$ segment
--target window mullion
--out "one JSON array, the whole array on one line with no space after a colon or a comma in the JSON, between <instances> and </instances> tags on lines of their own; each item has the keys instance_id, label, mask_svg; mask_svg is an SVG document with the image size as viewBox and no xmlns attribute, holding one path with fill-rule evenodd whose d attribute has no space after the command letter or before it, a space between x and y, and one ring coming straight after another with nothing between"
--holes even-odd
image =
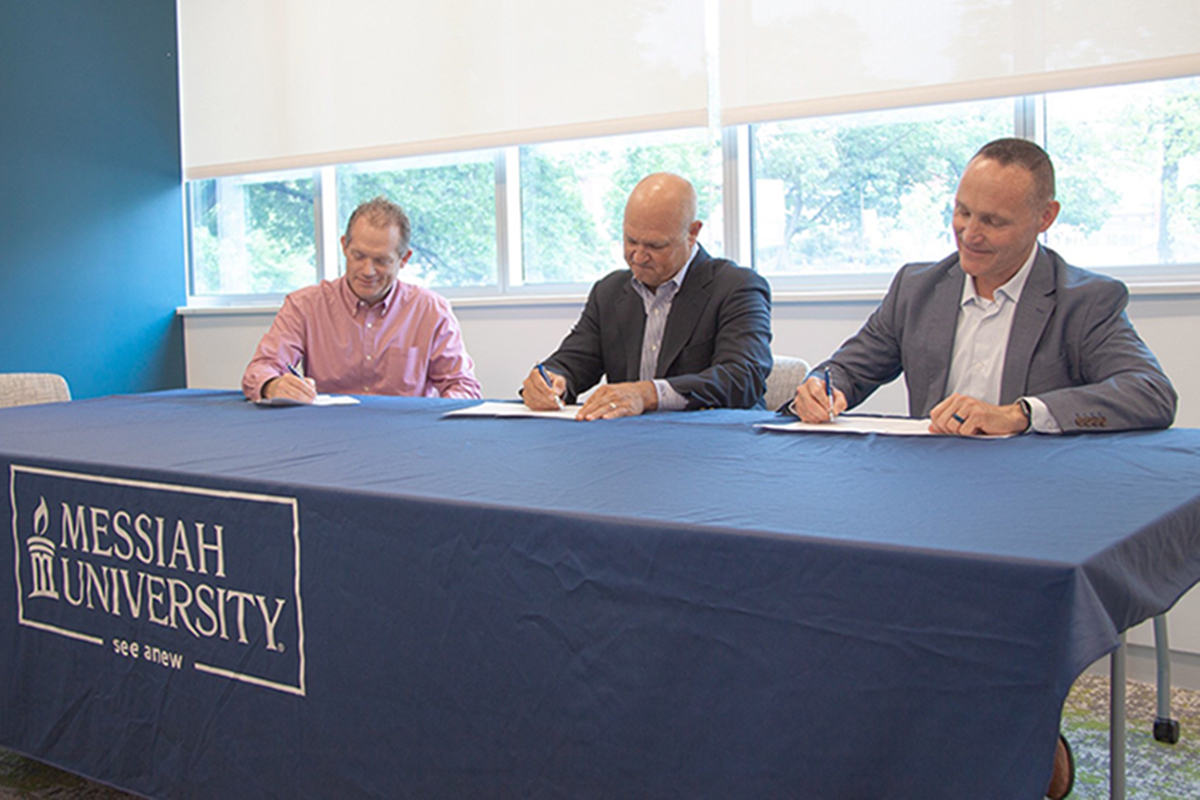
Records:
<instances>
[{"instance_id":1,"label":"window mullion","mask_svg":"<svg viewBox=\"0 0 1200 800\"><path fill-rule=\"evenodd\" d=\"M501 293L507 293L511 287L522 285L522 238L520 192L520 168L519 147L509 147L497 151L495 161L496 189L495 196L496 218L496 250L498 266L498 285Z\"/></svg>"},{"instance_id":2,"label":"window mullion","mask_svg":"<svg viewBox=\"0 0 1200 800\"><path fill-rule=\"evenodd\" d=\"M1014 99L1014 136L1032 141L1039 144L1044 144L1044 114L1039 113L1042 108L1041 101L1042 95L1026 95Z\"/></svg>"},{"instance_id":3,"label":"window mullion","mask_svg":"<svg viewBox=\"0 0 1200 800\"><path fill-rule=\"evenodd\" d=\"M723 200L725 256L739 264L751 265L753 258L752 191L749 139L749 126L742 125L723 128L722 135Z\"/></svg>"},{"instance_id":4,"label":"window mullion","mask_svg":"<svg viewBox=\"0 0 1200 800\"><path fill-rule=\"evenodd\" d=\"M314 174L315 189L314 194L314 219L318 274L320 279L331 280L336 277L339 269L338 245L339 239L337 213L336 168L331 166L318 169Z\"/></svg>"}]
</instances>

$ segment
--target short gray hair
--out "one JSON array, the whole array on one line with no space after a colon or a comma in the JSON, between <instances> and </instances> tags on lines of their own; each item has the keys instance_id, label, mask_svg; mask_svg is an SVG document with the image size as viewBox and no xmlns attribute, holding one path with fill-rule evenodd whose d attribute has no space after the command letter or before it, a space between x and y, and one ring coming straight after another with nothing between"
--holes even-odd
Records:
<instances>
[{"instance_id":1,"label":"short gray hair","mask_svg":"<svg viewBox=\"0 0 1200 800\"><path fill-rule=\"evenodd\" d=\"M394 226L398 228L400 237L399 248L400 256L408 251L411 235L411 223L401 206L382 196L378 196L361 204L353 211L348 220L345 234L347 241L351 240L351 230L354 224L358 219L362 218L374 227L384 228Z\"/></svg>"},{"instance_id":2,"label":"short gray hair","mask_svg":"<svg viewBox=\"0 0 1200 800\"><path fill-rule=\"evenodd\" d=\"M1038 205L1055 200L1055 174L1053 165L1048 154L1038 145L1028 140L1019 138L1001 138L982 146L972 159L985 158L994 161L1003 166L1016 164L1027 170L1033 179L1034 202Z\"/></svg>"}]
</instances>

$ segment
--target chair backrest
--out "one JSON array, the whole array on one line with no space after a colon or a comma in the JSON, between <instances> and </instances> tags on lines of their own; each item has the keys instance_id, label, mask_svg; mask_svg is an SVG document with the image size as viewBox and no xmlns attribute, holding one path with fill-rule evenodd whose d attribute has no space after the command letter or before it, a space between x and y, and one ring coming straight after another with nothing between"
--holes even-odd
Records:
<instances>
[{"instance_id":1,"label":"chair backrest","mask_svg":"<svg viewBox=\"0 0 1200 800\"><path fill-rule=\"evenodd\" d=\"M802 358L773 354L774 365L766 381L765 403L767 410L774 411L790 401L795 395L797 387L807 374L809 370L809 364Z\"/></svg>"},{"instance_id":2,"label":"chair backrest","mask_svg":"<svg viewBox=\"0 0 1200 800\"><path fill-rule=\"evenodd\" d=\"M71 397L67 382L62 376L50 373L0 373L0 407L5 407L64 401L69 401Z\"/></svg>"}]
</instances>

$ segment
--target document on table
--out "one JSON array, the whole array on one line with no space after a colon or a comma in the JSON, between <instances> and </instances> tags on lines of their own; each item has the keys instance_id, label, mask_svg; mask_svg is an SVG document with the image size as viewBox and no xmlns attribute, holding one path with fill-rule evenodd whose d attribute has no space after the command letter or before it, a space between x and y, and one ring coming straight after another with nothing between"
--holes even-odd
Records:
<instances>
[{"instance_id":1,"label":"document on table","mask_svg":"<svg viewBox=\"0 0 1200 800\"><path fill-rule=\"evenodd\" d=\"M279 396L255 401L258 406L292 406L305 405L322 406L353 405L361 403L358 399L349 395L318 394L312 403L308 404L289 398Z\"/></svg>"},{"instance_id":2,"label":"document on table","mask_svg":"<svg viewBox=\"0 0 1200 800\"><path fill-rule=\"evenodd\" d=\"M930 418L916 419L897 417L889 417L841 415L831 422L812 424L797 420L787 423L776 423L764 424L757 426L765 429L801 433L824 433L859 434L876 433L889 435L918 436L934 435L929 432Z\"/></svg>"},{"instance_id":3,"label":"document on table","mask_svg":"<svg viewBox=\"0 0 1200 800\"><path fill-rule=\"evenodd\" d=\"M545 411L532 410L521 402L486 401L477 405L449 412L442 416L447 417L516 417L561 419L574 420L581 407L580 405L569 405L560 409Z\"/></svg>"},{"instance_id":4,"label":"document on table","mask_svg":"<svg viewBox=\"0 0 1200 800\"><path fill-rule=\"evenodd\" d=\"M845 414L837 417L834 421L827 423L810 424L795 420L789 423L775 423L761 424L756 426L765 429L795 433L856 434L867 434L872 433L901 436L950 436L950 434L937 434L929 432L930 418L915 419L902 417L874 416ZM977 435L964 438L979 439L1001 439L1010 438L1017 434L1001 434L999 435Z\"/></svg>"}]
</instances>

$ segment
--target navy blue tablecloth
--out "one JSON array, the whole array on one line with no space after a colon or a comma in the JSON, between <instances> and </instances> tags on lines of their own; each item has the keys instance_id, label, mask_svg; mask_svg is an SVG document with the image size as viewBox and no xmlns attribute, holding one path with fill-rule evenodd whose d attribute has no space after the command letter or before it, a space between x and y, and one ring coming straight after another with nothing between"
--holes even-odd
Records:
<instances>
[{"instance_id":1,"label":"navy blue tablecloth","mask_svg":"<svg viewBox=\"0 0 1200 800\"><path fill-rule=\"evenodd\" d=\"M1036 797L1045 786L1063 698L1077 674L1116 645L1118 632L1168 607L1200 577L1200 430L998 440L782 434L756 429L769 413L732 411L661 414L602 423L442 417L464 402L374 397L344 408L258 408L232 393L185 391L0 410L0 466L8 479L13 535L1 538L0 607L0 744L144 794L167 797Z\"/></svg>"}]
</instances>

